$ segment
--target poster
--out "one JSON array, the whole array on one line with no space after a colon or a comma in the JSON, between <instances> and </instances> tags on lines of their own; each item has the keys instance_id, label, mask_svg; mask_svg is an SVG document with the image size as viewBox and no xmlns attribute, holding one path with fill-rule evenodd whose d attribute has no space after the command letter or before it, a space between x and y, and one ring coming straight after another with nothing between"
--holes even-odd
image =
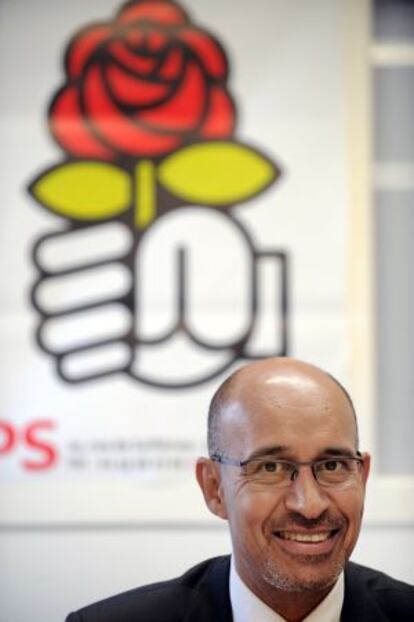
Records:
<instances>
[{"instance_id":1,"label":"poster","mask_svg":"<svg viewBox=\"0 0 414 622\"><path fill-rule=\"evenodd\" d=\"M205 450L205 427L208 404L214 390L230 371L259 356L290 355L310 360L346 380L348 345L345 292L347 200L344 3L317 1L325 10L316 12L308 3L259 0L256 4L223 2L151 0L124 3L111 0L72 1L70 5L41 1L33 11L22 1L2 4L3 84L1 126L1 286L0 523L6 525L208 522L212 519L201 505L193 476L194 460Z\"/></svg>"}]
</instances>

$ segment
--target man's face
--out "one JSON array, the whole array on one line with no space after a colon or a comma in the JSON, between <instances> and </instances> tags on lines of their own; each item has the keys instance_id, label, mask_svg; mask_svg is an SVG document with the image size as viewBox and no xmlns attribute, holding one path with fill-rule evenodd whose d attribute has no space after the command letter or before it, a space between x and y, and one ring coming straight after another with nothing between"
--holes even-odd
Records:
<instances>
[{"instance_id":1,"label":"man's face","mask_svg":"<svg viewBox=\"0 0 414 622\"><path fill-rule=\"evenodd\" d=\"M249 587L259 595L269 586L291 591L324 589L333 584L353 549L359 533L362 514L366 479L369 468L369 457L364 455L364 464L346 488L324 487L317 483L309 466L301 467L298 476L288 487L281 489L268 484L259 484L247 478L239 467L220 465L221 477L221 492L230 526L235 560L239 574ZM227 409L222 421L222 435L224 452L227 456L242 460L261 454L294 461L309 461L331 456L335 453L356 454L356 431L351 406L338 386L329 378L321 374L313 377L287 375L264 379L260 390L250 392L248 382Z\"/></svg>"}]
</instances>

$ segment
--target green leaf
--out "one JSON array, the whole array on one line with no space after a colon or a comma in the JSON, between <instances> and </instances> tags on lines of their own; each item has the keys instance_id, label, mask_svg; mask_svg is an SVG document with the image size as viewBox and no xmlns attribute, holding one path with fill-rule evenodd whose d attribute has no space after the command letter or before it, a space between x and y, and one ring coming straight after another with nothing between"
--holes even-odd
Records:
<instances>
[{"instance_id":1,"label":"green leaf","mask_svg":"<svg viewBox=\"0 0 414 622\"><path fill-rule=\"evenodd\" d=\"M65 163L50 170L35 180L30 189L36 200L49 209L63 216L77 220L100 220L112 217L124 211L131 205L132 196L131 176L124 170L109 163L90 161L79 161L81 162Z\"/></svg>"},{"instance_id":2,"label":"green leaf","mask_svg":"<svg viewBox=\"0 0 414 622\"><path fill-rule=\"evenodd\" d=\"M257 195L274 182L279 173L275 165L261 154L249 147L238 143L219 141L213 142L199 143L186 147L172 154L161 163L158 174L161 184L179 198L192 203L198 203L210 206L225 206L247 200Z\"/></svg>"}]
</instances>

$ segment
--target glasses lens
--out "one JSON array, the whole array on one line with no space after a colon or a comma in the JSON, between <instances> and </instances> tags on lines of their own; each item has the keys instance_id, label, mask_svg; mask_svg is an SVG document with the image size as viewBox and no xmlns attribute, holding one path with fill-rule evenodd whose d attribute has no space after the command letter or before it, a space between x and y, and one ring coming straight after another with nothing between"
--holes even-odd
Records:
<instances>
[{"instance_id":1,"label":"glasses lens","mask_svg":"<svg viewBox=\"0 0 414 622\"><path fill-rule=\"evenodd\" d=\"M291 480L292 474L295 469L295 465L291 463L276 460L269 458L261 458L248 461L245 465L245 474L254 481L260 483L268 483L277 486L289 485Z\"/></svg>"},{"instance_id":2,"label":"glasses lens","mask_svg":"<svg viewBox=\"0 0 414 622\"><path fill-rule=\"evenodd\" d=\"M346 484L352 482L357 473L359 464L356 460L344 458L339 459L330 459L316 462L314 466L314 471L317 481L323 485L332 486Z\"/></svg>"}]
</instances>

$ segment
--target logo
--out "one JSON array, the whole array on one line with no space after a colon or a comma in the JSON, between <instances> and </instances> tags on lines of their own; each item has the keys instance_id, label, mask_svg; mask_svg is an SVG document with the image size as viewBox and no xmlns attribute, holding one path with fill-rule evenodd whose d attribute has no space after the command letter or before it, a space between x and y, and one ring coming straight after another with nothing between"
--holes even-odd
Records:
<instances>
[{"instance_id":1,"label":"logo","mask_svg":"<svg viewBox=\"0 0 414 622\"><path fill-rule=\"evenodd\" d=\"M182 388L198 385L217 376L238 360L287 354L287 257L283 251L258 248L241 214L249 209L247 202L269 188L281 175L280 169L268 156L236 136L237 107L229 88L229 63L223 47L214 36L191 21L185 9L170 0L136 0L123 5L113 20L90 25L74 35L65 52L65 82L53 98L48 113L50 134L64 153L63 159L38 175L28 189L37 202L55 216L55 229L42 235L34 244L33 259L39 274L30 298L40 318L36 336L38 346L54 360L60 378L74 384L122 372L147 385L166 388Z\"/></svg>"},{"instance_id":2,"label":"logo","mask_svg":"<svg viewBox=\"0 0 414 622\"><path fill-rule=\"evenodd\" d=\"M23 426L19 427L9 421L0 419L0 459L11 456L17 455L19 467L26 471L44 471L56 466L59 457L57 449L53 440L49 438L51 433L53 433L55 428L55 423L49 419L42 419L30 421Z\"/></svg>"}]
</instances>

